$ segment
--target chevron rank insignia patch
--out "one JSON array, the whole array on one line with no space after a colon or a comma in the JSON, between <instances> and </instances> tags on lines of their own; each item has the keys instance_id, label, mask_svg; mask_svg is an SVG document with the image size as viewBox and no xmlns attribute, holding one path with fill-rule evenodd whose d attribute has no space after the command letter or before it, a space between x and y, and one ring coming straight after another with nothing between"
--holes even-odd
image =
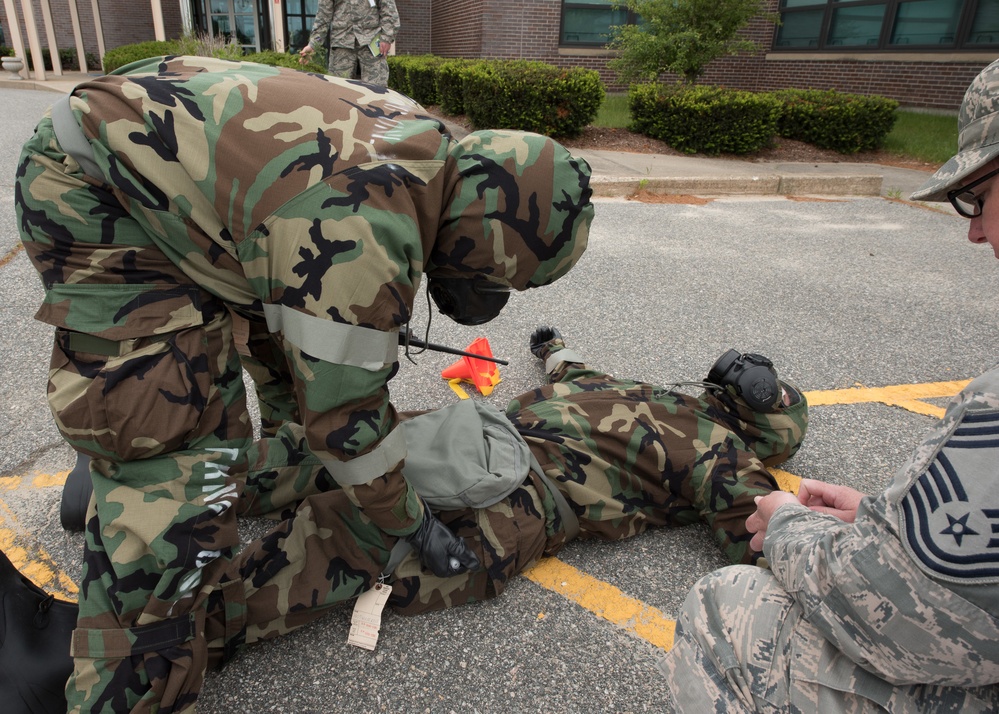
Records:
<instances>
[{"instance_id":1,"label":"chevron rank insignia patch","mask_svg":"<svg viewBox=\"0 0 999 714\"><path fill-rule=\"evenodd\" d=\"M969 411L929 467L912 483L900 502L902 538L925 570L952 579L989 579L999 577L999 411Z\"/></svg>"}]
</instances>

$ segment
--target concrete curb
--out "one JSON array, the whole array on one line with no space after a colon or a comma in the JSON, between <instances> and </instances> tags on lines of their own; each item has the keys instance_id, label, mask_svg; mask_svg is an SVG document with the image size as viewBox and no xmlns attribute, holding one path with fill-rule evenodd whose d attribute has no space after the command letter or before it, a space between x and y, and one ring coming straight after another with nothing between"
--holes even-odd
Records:
<instances>
[{"instance_id":1,"label":"concrete curb","mask_svg":"<svg viewBox=\"0 0 999 714\"><path fill-rule=\"evenodd\" d=\"M655 194L759 195L817 195L872 196L881 195L883 178L879 175L834 176L828 175L778 175L774 174L745 177L657 177L653 178L593 176L590 183L596 197L627 197L642 189Z\"/></svg>"}]
</instances>

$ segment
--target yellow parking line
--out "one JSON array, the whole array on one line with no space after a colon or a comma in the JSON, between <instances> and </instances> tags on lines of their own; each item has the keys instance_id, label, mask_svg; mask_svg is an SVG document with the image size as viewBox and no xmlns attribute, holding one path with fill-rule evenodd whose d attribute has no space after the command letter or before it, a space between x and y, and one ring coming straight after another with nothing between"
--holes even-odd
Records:
<instances>
[{"instance_id":1,"label":"yellow parking line","mask_svg":"<svg viewBox=\"0 0 999 714\"><path fill-rule=\"evenodd\" d=\"M545 588L560 594L601 618L619 626L667 652L672 646L675 632L675 622L656 609L626 595L616 587L592 577L555 558L545 558L523 572L526 577Z\"/></svg>"},{"instance_id":2,"label":"yellow parking line","mask_svg":"<svg viewBox=\"0 0 999 714\"><path fill-rule=\"evenodd\" d=\"M35 543L35 539L21 527L16 517L4 501L0 500L0 548L20 572L38 586L49 592L56 590L68 599L75 601L78 595L78 586L54 562L45 549Z\"/></svg>"},{"instance_id":3,"label":"yellow parking line","mask_svg":"<svg viewBox=\"0 0 999 714\"><path fill-rule=\"evenodd\" d=\"M804 392L810 406L839 405L878 402L898 407L921 414L938 418L943 416L945 409L921 402L920 399L952 397L968 384L971 380L958 380L942 382L898 385L876 388L858 387L841 389L808 391Z\"/></svg>"}]
</instances>

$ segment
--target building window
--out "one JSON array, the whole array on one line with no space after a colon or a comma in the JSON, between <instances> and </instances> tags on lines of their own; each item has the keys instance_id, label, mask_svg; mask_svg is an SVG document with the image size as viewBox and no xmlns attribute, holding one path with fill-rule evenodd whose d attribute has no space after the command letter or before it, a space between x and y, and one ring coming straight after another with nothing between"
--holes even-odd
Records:
<instances>
[{"instance_id":1,"label":"building window","mask_svg":"<svg viewBox=\"0 0 999 714\"><path fill-rule=\"evenodd\" d=\"M999 0L780 0L781 25L776 29L774 48L780 50L842 50L854 52L858 50L929 50L984 49L999 46Z\"/></svg>"},{"instance_id":2,"label":"building window","mask_svg":"<svg viewBox=\"0 0 999 714\"><path fill-rule=\"evenodd\" d=\"M306 46L314 24L314 20L318 10L318 0L286 0L284 5L286 25L286 36L288 40L288 52L296 53Z\"/></svg>"},{"instance_id":3,"label":"building window","mask_svg":"<svg viewBox=\"0 0 999 714\"><path fill-rule=\"evenodd\" d=\"M253 0L196 0L193 5L196 30L205 32L214 38L218 38L241 45L245 53L259 52L262 47L260 34L259 9Z\"/></svg>"},{"instance_id":4,"label":"building window","mask_svg":"<svg viewBox=\"0 0 999 714\"><path fill-rule=\"evenodd\" d=\"M610 39L611 28L618 25L635 24L638 19L636 15L623 7L617 7L611 2L604 0L563 0L562 7L560 46L576 46L597 47L604 46Z\"/></svg>"}]
</instances>

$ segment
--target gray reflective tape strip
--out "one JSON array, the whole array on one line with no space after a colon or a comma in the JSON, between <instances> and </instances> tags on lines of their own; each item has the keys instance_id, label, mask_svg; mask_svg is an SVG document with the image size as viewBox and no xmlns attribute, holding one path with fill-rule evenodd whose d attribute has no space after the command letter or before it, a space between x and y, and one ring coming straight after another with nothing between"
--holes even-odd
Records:
<instances>
[{"instance_id":1,"label":"gray reflective tape strip","mask_svg":"<svg viewBox=\"0 0 999 714\"><path fill-rule=\"evenodd\" d=\"M382 572L383 577L387 577L392 574L409 553L413 551L413 547L405 538L400 538L393 547L390 553L389 560Z\"/></svg>"},{"instance_id":2,"label":"gray reflective tape strip","mask_svg":"<svg viewBox=\"0 0 999 714\"><path fill-rule=\"evenodd\" d=\"M103 173L97 165L94 159L93 149L83 132L70 106L70 95L66 95L54 103L51 110L51 116L54 130L58 143L66 154L73 157L80 165L84 173L102 182L106 181Z\"/></svg>"},{"instance_id":3,"label":"gray reflective tape strip","mask_svg":"<svg viewBox=\"0 0 999 714\"><path fill-rule=\"evenodd\" d=\"M567 500L555 484L544 472L536 458L532 452L531 457L531 468L534 473L539 476L554 499L557 509L562 520L567 542L574 540L579 534L580 528L578 519Z\"/></svg>"},{"instance_id":4,"label":"gray reflective tape strip","mask_svg":"<svg viewBox=\"0 0 999 714\"><path fill-rule=\"evenodd\" d=\"M407 449L403 429L396 428L386 436L376 448L370 452L347 461L342 461L323 454L318 455L322 463L339 484L355 486L368 483L392 471L405 458Z\"/></svg>"},{"instance_id":5,"label":"gray reflective tape strip","mask_svg":"<svg viewBox=\"0 0 999 714\"><path fill-rule=\"evenodd\" d=\"M584 364L585 360L580 354L570 349L562 349L550 355L545 364L546 372L550 373L554 370L560 362L568 362Z\"/></svg>"},{"instance_id":6,"label":"gray reflective tape strip","mask_svg":"<svg viewBox=\"0 0 999 714\"><path fill-rule=\"evenodd\" d=\"M398 356L398 331L384 332L378 330L335 322L329 319L312 316L285 306L273 304L263 304L268 329L275 334L279 332L291 343L312 357L331 363L357 367L370 371L378 371L395 362Z\"/></svg>"}]
</instances>

